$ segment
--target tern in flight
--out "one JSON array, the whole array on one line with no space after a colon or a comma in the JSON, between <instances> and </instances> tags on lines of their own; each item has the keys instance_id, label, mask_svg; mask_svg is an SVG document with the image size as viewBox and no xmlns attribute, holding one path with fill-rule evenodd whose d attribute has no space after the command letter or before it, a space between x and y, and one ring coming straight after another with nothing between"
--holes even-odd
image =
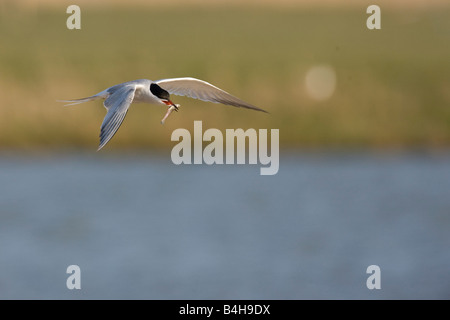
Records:
<instances>
[{"instance_id":1,"label":"tern in flight","mask_svg":"<svg viewBox=\"0 0 450 320\"><path fill-rule=\"evenodd\" d=\"M169 106L167 112L161 121L162 125L173 111L178 111L180 105L173 103L170 99L170 94L188 97L210 102L246 108L259 111L268 112L250 104L205 81L190 77L175 78L153 81L146 79L135 80L119 84L111 87L92 96L80 99L66 100L60 100L60 102L68 102L68 105L73 105L99 99L104 99L104 107L108 110L101 126L99 150L104 147L117 131L122 123L131 104L141 102L164 105Z\"/></svg>"}]
</instances>

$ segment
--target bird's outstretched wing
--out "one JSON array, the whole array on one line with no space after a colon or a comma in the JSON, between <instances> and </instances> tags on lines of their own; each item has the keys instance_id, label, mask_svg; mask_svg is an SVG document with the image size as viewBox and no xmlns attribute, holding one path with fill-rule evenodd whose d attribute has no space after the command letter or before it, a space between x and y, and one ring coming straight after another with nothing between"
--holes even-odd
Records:
<instances>
[{"instance_id":1,"label":"bird's outstretched wing","mask_svg":"<svg viewBox=\"0 0 450 320\"><path fill-rule=\"evenodd\" d=\"M104 147L117 131L122 123L125 117L130 105L134 98L136 87L135 85L128 85L119 89L112 94L104 101L104 105L108 111L105 117L101 126L99 150Z\"/></svg>"},{"instance_id":2,"label":"bird's outstretched wing","mask_svg":"<svg viewBox=\"0 0 450 320\"><path fill-rule=\"evenodd\" d=\"M205 81L190 77L163 79L154 82L171 94L189 97L205 101L246 108L259 111L267 112L240 99L213 85Z\"/></svg>"}]
</instances>

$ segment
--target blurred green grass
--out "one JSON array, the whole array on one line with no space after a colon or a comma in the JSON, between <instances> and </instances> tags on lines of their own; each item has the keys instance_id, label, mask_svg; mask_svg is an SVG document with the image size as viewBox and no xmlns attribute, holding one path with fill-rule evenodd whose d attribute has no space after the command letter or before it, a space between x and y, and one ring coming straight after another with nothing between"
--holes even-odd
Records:
<instances>
[{"instance_id":1,"label":"blurred green grass","mask_svg":"<svg viewBox=\"0 0 450 320\"><path fill-rule=\"evenodd\" d=\"M110 8L82 8L81 30L67 30L65 6L28 12L2 13L0 24L0 148L25 148L84 147L96 149L99 130L105 111L98 101L65 108L55 100L89 96L117 83L140 78L157 79L173 77L192 76L208 81L245 100L270 112L266 114L208 103L175 96L174 101L182 105L180 112L172 115L163 127L158 123L166 111L164 107L141 104L133 105L118 133L109 144L107 148L155 148L173 146L169 136L175 128L192 129L194 120L203 120L203 128L280 128L281 147L291 148L308 147L449 147L450 140L450 10L382 10L382 30L367 30L365 8L325 9L252 7ZM331 66L337 74L336 91L330 99L316 102L306 92L304 82L305 74L310 67L323 64Z\"/></svg>"}]
</instances>

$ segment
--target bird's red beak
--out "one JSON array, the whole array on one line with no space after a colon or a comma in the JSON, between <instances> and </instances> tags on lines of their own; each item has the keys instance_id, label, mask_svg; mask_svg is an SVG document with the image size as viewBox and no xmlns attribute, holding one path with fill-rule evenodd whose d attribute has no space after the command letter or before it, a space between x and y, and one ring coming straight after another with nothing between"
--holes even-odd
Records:
<instances>
[{"instance_id":1,"label":"bird's red beak","mask_svg":"<svg viewBox=\"0 0 450 320\"><path fill-rule=\"evenodd\" d=\"M170 100L162 100L163 102L164 103L169 106L175 106L173 102Z\"/></svg>"}]
</instances>

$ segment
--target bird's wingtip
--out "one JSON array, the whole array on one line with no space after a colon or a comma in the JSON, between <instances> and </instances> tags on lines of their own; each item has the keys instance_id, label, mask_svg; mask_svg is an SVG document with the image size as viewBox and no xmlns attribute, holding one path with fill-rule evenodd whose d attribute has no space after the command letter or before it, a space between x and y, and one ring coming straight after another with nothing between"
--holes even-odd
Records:
<instances>
[{"instance_id":1,"label":"bird's wingtip","mask_svg":"<svg viewBox=\"0 0 450 320\"><path fill-rule=\"evenodd\" d=\"M253 105L251 109L257 111L259 111L270 114L271 113L261 108L254 106Z\"/></svg>"}]
</instances>

